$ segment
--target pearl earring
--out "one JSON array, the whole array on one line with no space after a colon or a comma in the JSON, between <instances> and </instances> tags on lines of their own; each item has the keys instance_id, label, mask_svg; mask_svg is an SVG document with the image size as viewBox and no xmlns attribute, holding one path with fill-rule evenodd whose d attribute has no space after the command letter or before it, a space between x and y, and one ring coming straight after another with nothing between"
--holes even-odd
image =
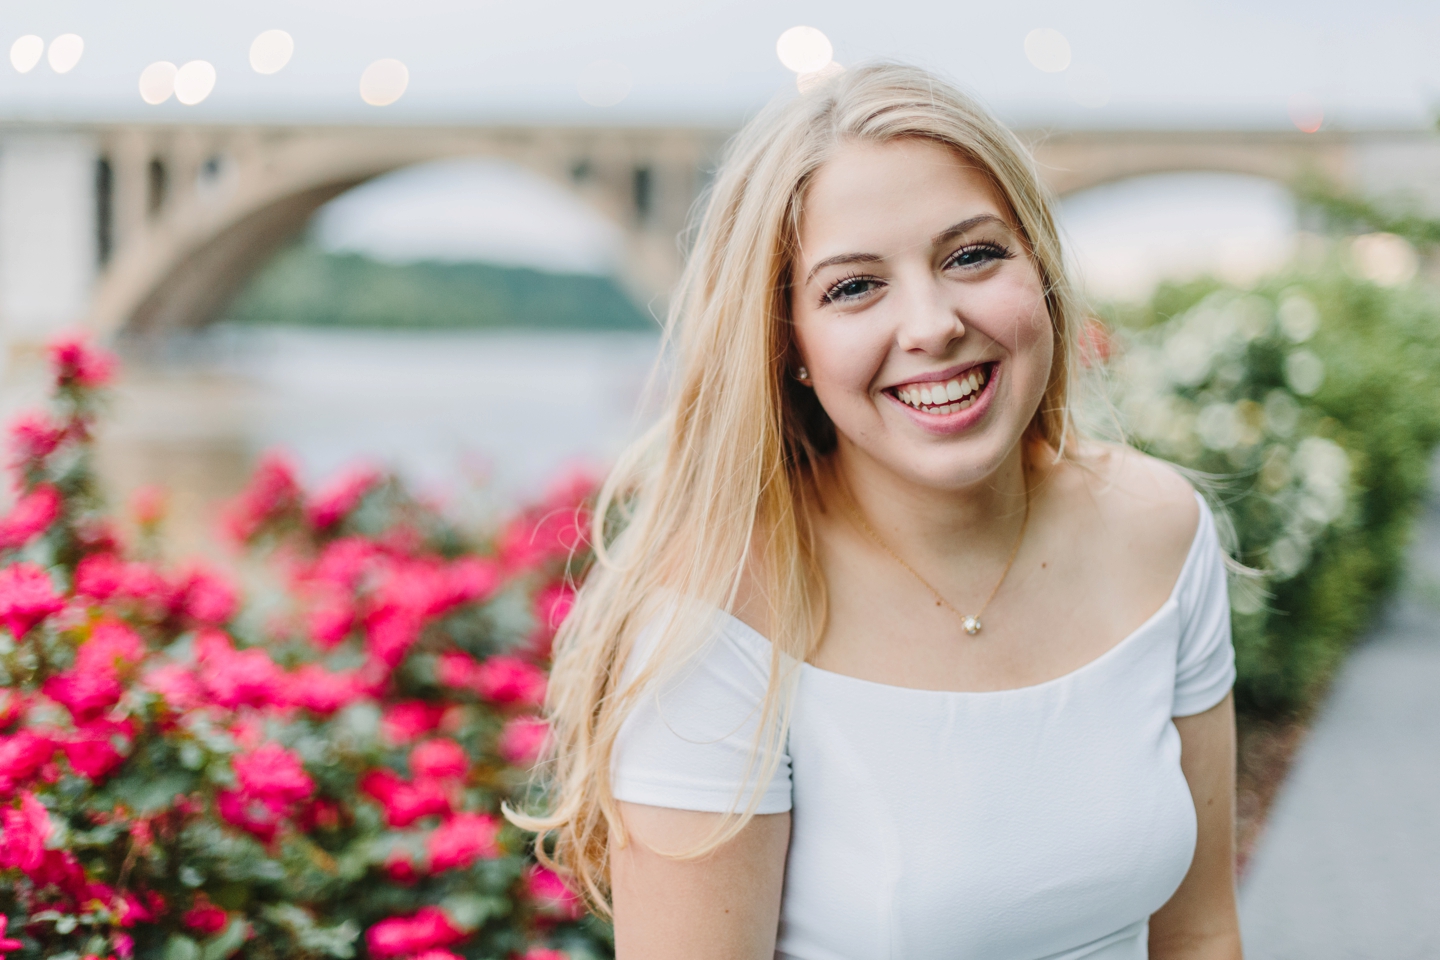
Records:
<instances>
[{"instance_id":1,"label":"pearl earring","mask_svg":"<svg viewBox=\"0 0 1440 960\"><path fill-rule=\"evenodd\" d=\"M809 373L807 368L802 365L797 369L796 378L801 381L805 381L809 379Z\"/></svg>"}]
</instances>

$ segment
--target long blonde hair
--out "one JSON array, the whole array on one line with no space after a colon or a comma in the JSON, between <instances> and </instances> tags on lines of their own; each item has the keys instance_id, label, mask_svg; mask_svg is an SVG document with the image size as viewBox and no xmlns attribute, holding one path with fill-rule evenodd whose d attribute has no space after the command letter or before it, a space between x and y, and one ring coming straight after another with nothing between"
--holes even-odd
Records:
<instances>
[{"instance_id":1,"label":"long blonde hair","mask_svg":"<svg viewBox=\"0 0 1440 960\"><path fill-rule=\"evenodd\" d=\"M921 69L884 63L848 70L818 90L770 106L731 141L704 205L692 251L668 316L664 337L676 361L664 418L623 456L602 488L592 539L597 557L557 638L547 706L553 744L541 773L546 807L528 815L507 811L516 824L537 832L538 857L568 873L597 910L608 912L607 849L626 842L611 786L611 759L618 732L637 699L659 678L694 656L713 632L713 610L733 611L743 578L750 608L758 601L772 647L771 673L751 765L759 783L689 856L701 856L731 838L748 822L774 769L787 731L794 667L811 656L823 629L826 603L809 527L812 472L835 444L834 428L817 401L788 374L795 361L789 323L789 290L803 197L814 174L840 144L920 138L946 145L987 174L1008 208L1040 273L1053 326L1054 360L1046 391L1027 432L1063 454L1074 432L1071 405L1079 314L1067 279L1049 200L1026 149L1014 135L966 95ZM639 671L624 669L642 627L651 650Z\"/></svg>"}]
</instances>

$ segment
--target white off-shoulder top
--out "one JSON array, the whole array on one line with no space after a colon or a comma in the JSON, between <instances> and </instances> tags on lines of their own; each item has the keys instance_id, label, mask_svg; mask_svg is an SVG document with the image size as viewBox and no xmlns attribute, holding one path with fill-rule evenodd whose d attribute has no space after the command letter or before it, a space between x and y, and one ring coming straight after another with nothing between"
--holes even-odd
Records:
<instances>
[{"instance_id":1,"label":"white off-shoulder top","mask_svg":"<svg viewBox=\"0 0 1440 960\"><path fill-rule=\"evenodd\" d=\"M1235 677L1225 570L1212 515L1202 500L1199 526L1171 596L1144 624L1097 659L1059 678L1024 688L989 692L940 692L890 686L801 665L788 738L774 778L763 787L758 813L793 813L776 956L790 960L1144 960L1149 917L1171 897L1190 867L1196 840L1195 808L1180 766L1181 742L1171 718L1202 712L1223 700ZM613 764L613 793L624 802L721 813L745 805L753 739L770 670L770 643L740 621L720 613L712 640L697 659L639 702L622 729Z\"/></svg>"}]
</instances>

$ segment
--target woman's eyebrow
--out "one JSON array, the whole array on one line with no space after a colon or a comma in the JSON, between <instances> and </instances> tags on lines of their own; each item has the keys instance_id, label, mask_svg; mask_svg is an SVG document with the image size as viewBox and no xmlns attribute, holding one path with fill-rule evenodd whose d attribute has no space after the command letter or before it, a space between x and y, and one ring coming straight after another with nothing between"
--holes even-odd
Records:
<instances>
[{"instance_id":1,"label":"woman's eyebrow","mask_svg":"<svg viewBox=\"0 0 1440 960\"><path fill-rule=\"evenodd\" d=\"M806 284L810 282L818 271L827 267L843 264L862 263L874 263L883 261L883 257L877 254L869 253L848 253L834 256L824 259L813 265L806 277Z\"/></svg>"},{"instance_id":2,"label":"woman's eyebrow","mask_svg":"<svg viewBox=\"0 0 1440 960\"><path fill-rule=\"evenodd\" d=\"M940 246L962 235L978 226L991 223L1009 227L1005 220L996 215L987 213L978 215L956 223L942 230L933 236L930 241L932 246ZM868 253L847 253L830 257L820 261L813 265L807 274L805 282L809 283L819 271L825 268L845 264L868 263L882 262L884 258L878 254Z\"/></svg>"},{"instance_id":3,"label":"woman's eyebrow","mask_svg":"<svg viewBox=\"0 0 1440 960\"><path fill-rule=\"evenodd\" d=\"M981 214L959 222L948 227L934 235L931 240L931 246L940 246L962 235L980 225L993 223L1008 227L1007 223L1001 218L993 214Z\"/></svg>"}]
</instances>

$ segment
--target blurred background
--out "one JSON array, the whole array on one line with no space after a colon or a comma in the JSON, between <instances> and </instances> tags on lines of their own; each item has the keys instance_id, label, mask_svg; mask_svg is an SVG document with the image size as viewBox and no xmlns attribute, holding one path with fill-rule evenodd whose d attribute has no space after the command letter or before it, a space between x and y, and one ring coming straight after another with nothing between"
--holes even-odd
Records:
<instances>
[{"instance_id":1,"label":"blurred background","mask_svg":"<svg viewBox=\"0 0 1440 960\"><path fill-rule=\"evenodd\" d=\"M43 384L43 343L77 324L120 351L126 364L101 429L101 471L116 503L159 484L167 490L169 545L177 553L213 552L215 506L240 489L261 451L286 448L312 483L360 460L388 466L438 503L482 511L527 498L570 463L605 464L655 413L646 393L668 292L684 261L683 229L729 135L771 98L794 97L831 72L874 58L900 58L938 71L984 101L1030 145L1055 196L1074 267L1104 327L1135 336L1125 380L1138 442L1181 463L1248 483L1239 507L1241 555L1272 574L1271 588L1235 594L1242 679L1242 863L1338 664L1398 582L1420 584L1419 634L1433 642L1439 563L1420 578L1403 572L1405 551L1426 517L1431 452L1440 436L1436 244L1440 242L1440 7L1420 0L977 4L671 0L488 2L457 0L258 0L232 4L3 1L0 71L0 414L36 404ZM1335 912L1322 897L1251 893L1246 922L1272 945L1307 922L1322 947ZM1412 931L1423 900L1407 879L1404 893L1365 907L1391 930ZM1434 721L1395 747L1398 766L1440 770ZM1360 816L1350 811L1294 833L1294 849L1321 847ZM1268 890L1329 870L1280 853ZM1422 936L1376 957L1440 955L1440 929ZM1440 852L1433 801L1406 808L1433 828L1407 850ZM1333 777L1361 776L1339 759ZM1375 870L1405 873L1381 855Z\"/></svg>"},{"instance_id":2,"label":"blurred background","mask_svg":"<svg viewBox=\"0 0 1440 960\"><path fill-rule=\"evenodd\" d=\"M186 550L205 546L210 505L237 489L259 450L284 445L313 479L360 457L387 461L438 497L483 490L509 498L576 458L604 461L632 435L667 291L682 263L681 230L727 135L771 97L797 96L800 75L879 57L903 58L939 71L982 99L1031 142L1056 193L1079 273L1096 300L1143 302L1161 280L1209 274L1246 283L1301 255L1309 229L1291 189L1303 175L1367 194L1440 202L1440 146L1433 133L1440 93L1440 12L1423 3L1105 4L897 5L878 17L869 5L737 2L469 3L458 0L254 2L227 8L164 2L124 5L4 3L9 64L0 68L0 325L5 408L28 404L26 362L49 334L78 322L122 344L129 363L107 427L106 472L117 496L161 480L171 489L172 534ZM1376 268L1409 279L1413 249L1379 250Z\"/></svg>"}]
</instances>

